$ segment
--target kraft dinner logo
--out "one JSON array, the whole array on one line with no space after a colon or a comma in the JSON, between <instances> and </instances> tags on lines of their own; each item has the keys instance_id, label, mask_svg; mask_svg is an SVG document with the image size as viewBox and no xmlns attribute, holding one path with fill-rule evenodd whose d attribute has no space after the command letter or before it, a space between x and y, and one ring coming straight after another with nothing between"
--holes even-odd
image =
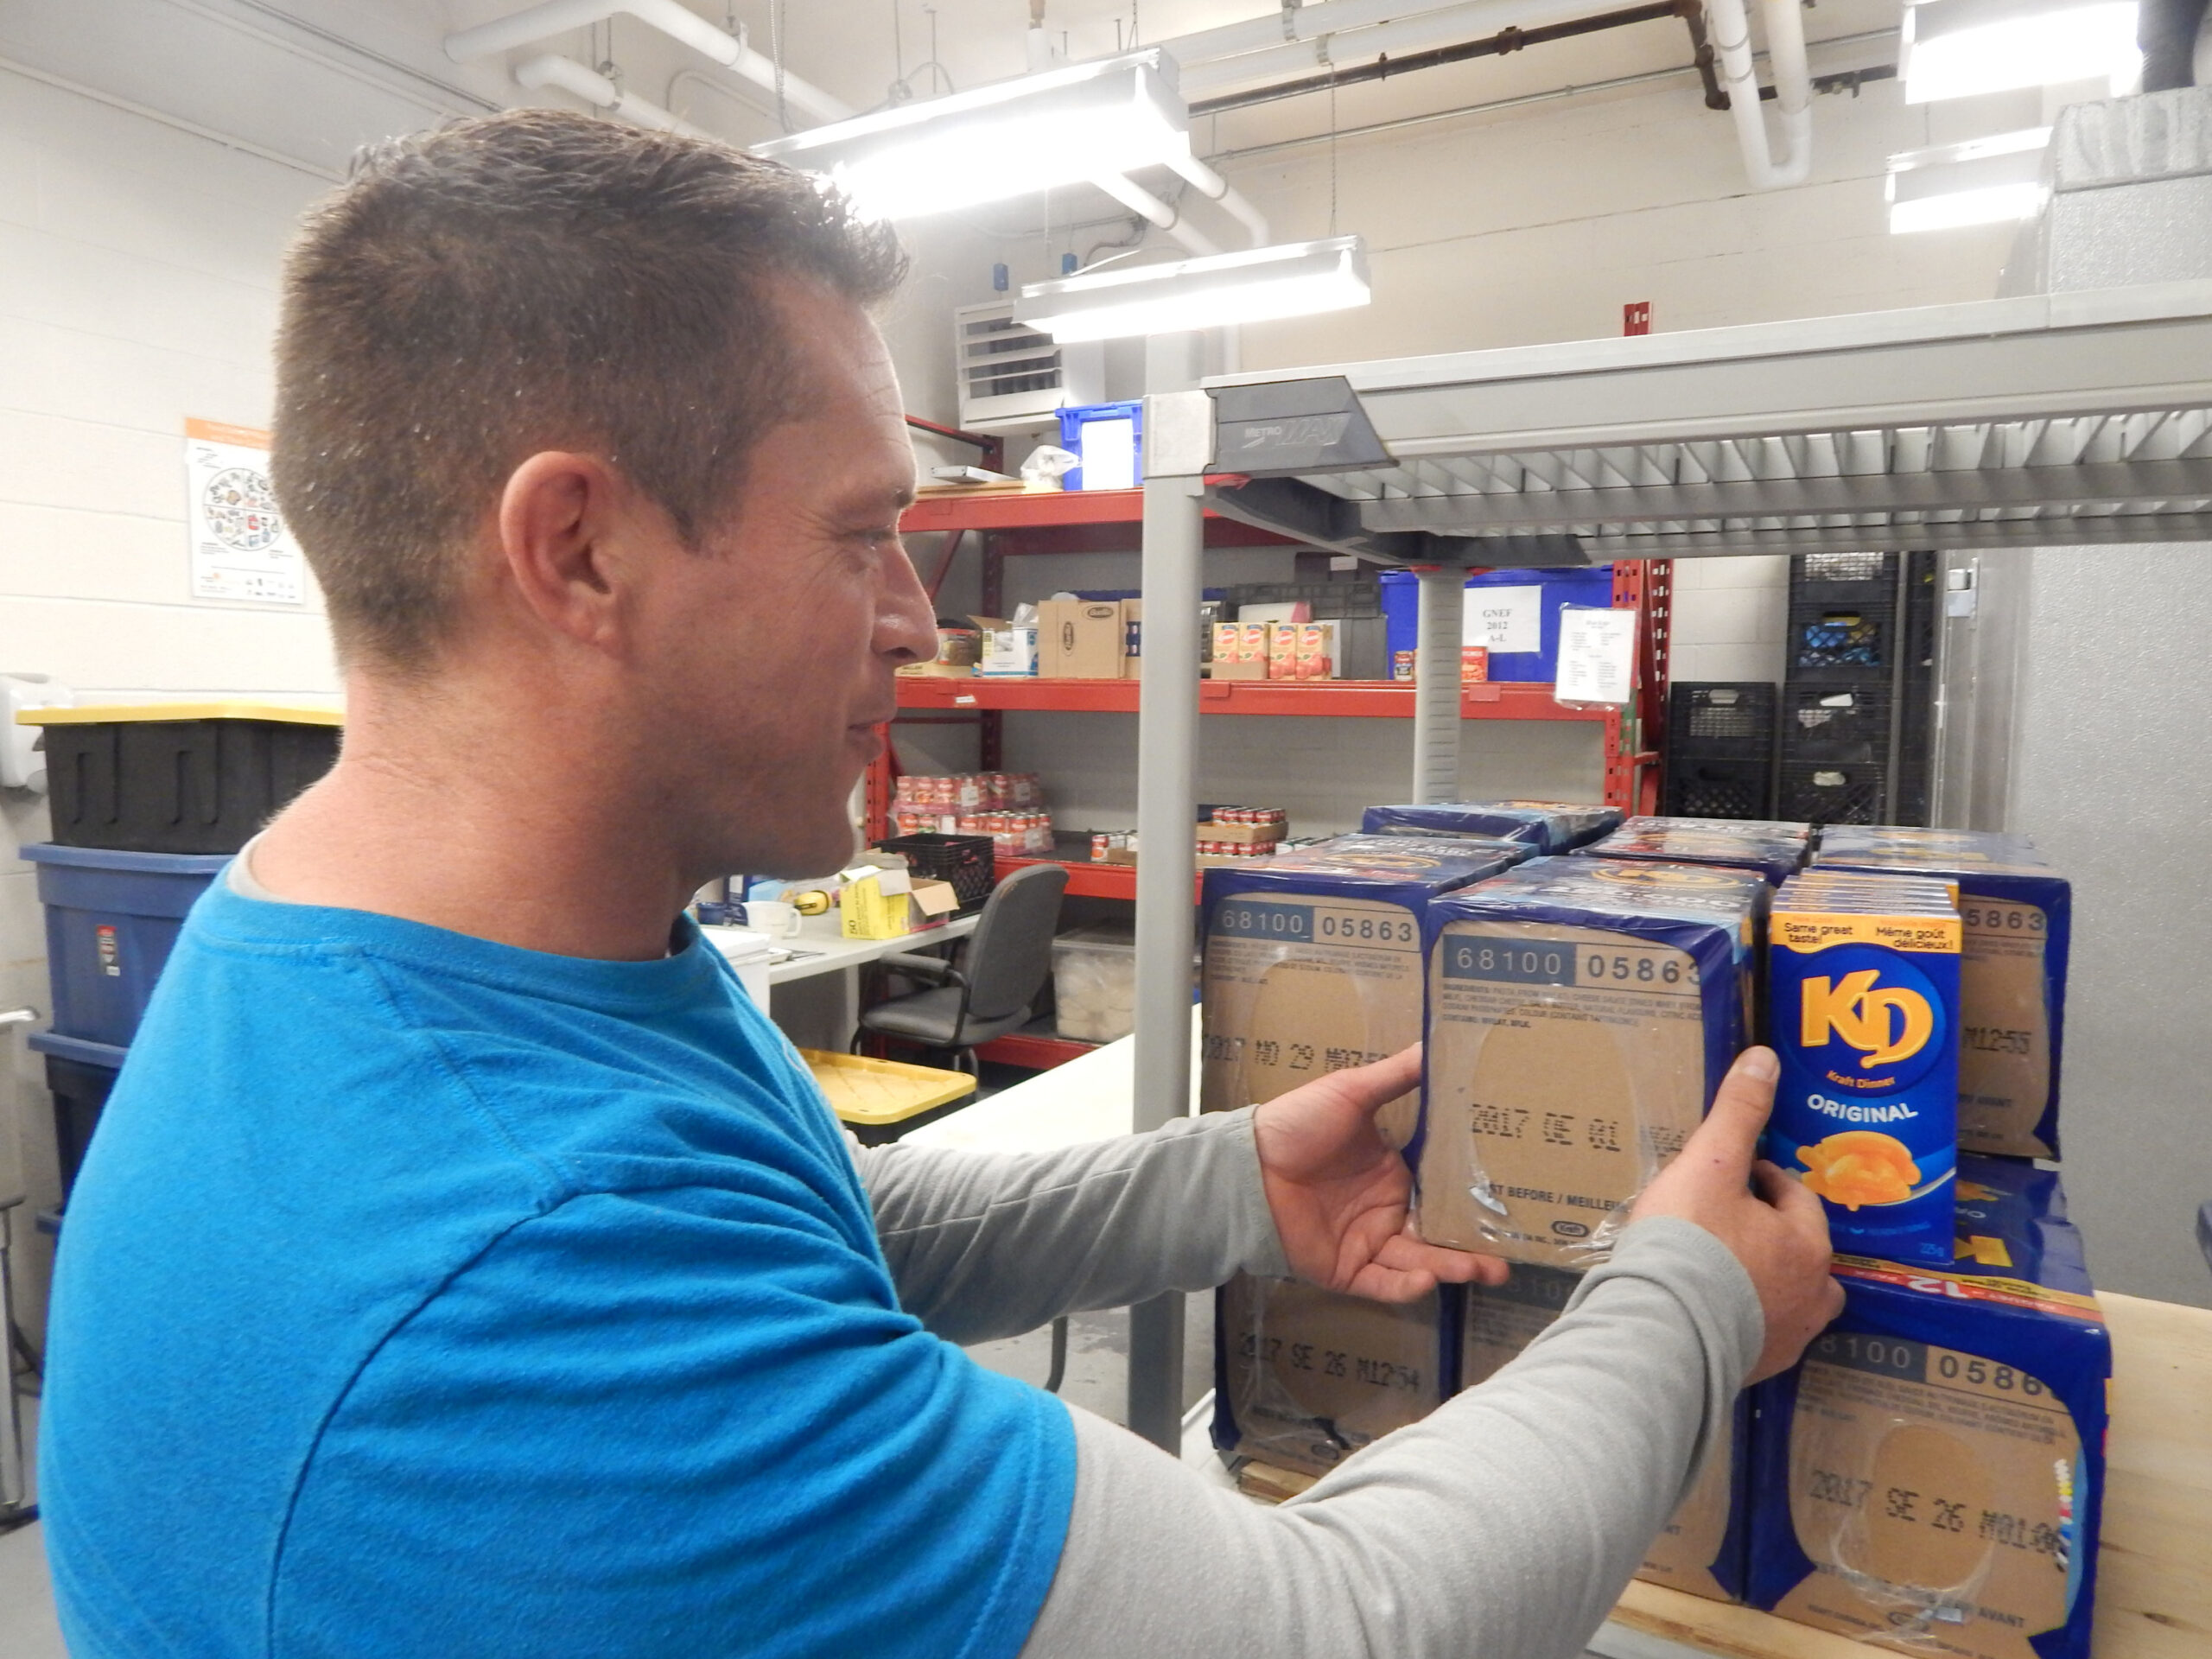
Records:
<instances>
[{"instance_id":1,"label":"kraft dinner logo","mask_svg":"<svg viewBox=\"0 0 2212 1659\"><path fill-rule=\"evenodd\" d=\"M1946 1016L1940 995L1924 976L1891 951L1847 947L1821 954L1827 973L1805 976L1799 982L1798 1041L1808 1058L1816 1062L1827 1079L1841 1087L1865 1092L1897 1089L1914 1081L1940 1057ZM1834 1052L1837 1048L1850 1052L1847 1058Z\"/></svg>"}]
</instances>

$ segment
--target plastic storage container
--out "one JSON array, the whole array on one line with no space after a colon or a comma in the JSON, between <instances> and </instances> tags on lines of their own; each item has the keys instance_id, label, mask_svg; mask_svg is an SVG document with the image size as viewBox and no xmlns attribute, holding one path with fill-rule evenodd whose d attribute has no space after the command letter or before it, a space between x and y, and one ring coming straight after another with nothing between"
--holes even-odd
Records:
<instances>
[{"instance_id":1,"label":"plastic storage container","mask_svg":"<svg viewBox=\"0 0 2212 1659\"><path fill-rule=\"evenodd\" d=\"M1666 766L1662 809L1666 817L1705 819L1770 820L1773 818L1773 767L1770 759L1739 760L1670 755Z\"/></svg>"},{"instance_id":2,"label":"plastic storage container","mask_svg":"<svg viewBox=\"0 0 2212 1659\"><path fill-rule=\"evenodd\" d=\"M283 806L329 769L338 753L341 717L335 710L240 702L52 708L26 711L25 722L43 725L54 842L60 845L165 854L235 853Z\"/></svg>"},{"instance_id":3,"label":"plastic storage container","mask_svg":"<svg viewBox=\"0 0 2212 1659\"><path fill-rule=\"evenodd\" d=\"M899 853L916 877L945 881L952 886L963 914L981 907L995 885L995 842L992 836L920 832L887 838L876 843L878 850Z\"/></svg>"},{"instance_id":4,"label":"plastic storage container","mask_svg":"<svg viewBox=\"0 0 2212 1659\"><path fill-rule=\"evenodd\" d=\"M1767 760L1772 754L1776 729L1777 687L1770 682L1729 683L1677 682L1671 686L1666 741L1670 757L1707 760Z\"/></svg>"},{"instance_id":5,"label":"plastic storage container","mask_svg":"<svg viewBox=\"0 0 2212 1659\"><path fill-rule=\"evenodd\" d=\"M228 856L134 852L37 843L22 848L22 855L36 865L39 896L45 908L49 973L53 994L53 1029L57 1034L120 1047L130 1043L186 915L212 880L229 861Z\"/></svg>"},{"instance_id":6,"label":"plastic storage container","mask_svg":"<svg viewBox=\"0 0 2212 1659\"><path fill-rule=\"evenodd\" d=\"M1057 937L1052 944L1058 1033L1066 1039L1104 1043L1129 1035L1133 1029L1135 957L1133 924L1102 921Z\"/></svg>"},{"instance_id":7,"label":"plastic storage container","mask_svg":"<svg viewBox=\"0 0 2212 1659\"><path fill-rule=\"evenodd\" d=\"M1815 761L1864 765L1885 760L1891 753L1891 690L1886 683L1800 683L1789 686L1782 724L1781 753L1784 762Z\"/></svg>"},{"instance_id":8,"label":"plastic storage container","mask_svg":"<svg viewBox=\"0 0 2212 1659\"><path fill-rule=\"evenodd\" d=\"M1057 411L1063 448L1079 456L1082 464L1063 475L1062 487L1066 490L1131 488L1142 483L1142 403L1129 401L1063 408Z\"/></svg>"},{"instance_id":9,"label":"plastic storage container","mask_svg":"<svg viewBox=\"0 0 2212 1659\"><path fill-rule=\"evenodd\" d=\"M1876 824L1894 821L1885 810L1887 769L1876 763L1853 764L1785 760L1780 765L1777 809L1785 819L1817 824Z\"/></svg>"},{"instance_id":10,"label":"plastic storage container","mask_svg":"<svg viewBox=\"0 0 2212 1659\"><path fill-rule=\"evenodd\" d=\"M42 1031L28 1038L29 1048L45 1056L48 1086L53 1098L55 1139L62 1193L66 1204L92 1138L128 1051L122 1047L69 1038Z\"/></svg>"}]
</instances>

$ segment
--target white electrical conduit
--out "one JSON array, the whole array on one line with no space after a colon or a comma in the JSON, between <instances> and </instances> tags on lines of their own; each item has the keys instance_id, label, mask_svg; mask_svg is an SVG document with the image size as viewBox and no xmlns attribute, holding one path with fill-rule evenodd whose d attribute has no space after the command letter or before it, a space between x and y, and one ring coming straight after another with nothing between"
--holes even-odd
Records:
<instances>
[{"instance_id":1,"label":"white electrical conduit","mask_svg":"<svg viewBox=\"0 0 2212 1659\"><path fill-rule=\"evenodd\" d=\"M668 35L759 86L775 91L778 79L775 65L743 41L706 22L677 0L543 0L543 3L446 37L446 55L460 63L506 52L569 30L589 27L616 15L628 15ZM786 105L823 123L844 119L854 113L849 106L786 70L782 76L782 93Z\"/></svg>"},{"instance_id":2,"label":"white electrical conduit","mask_svg":"<svg viewBox=\"0 0 2212 1659\"><path fill-rule=\"evenodd\" d=\"M515 81L531 91L552 86L566 90L599 108L611 111L641 126L698 137L713 137L658 105L622 90L613 80L575 60L558 54L549 54L531 59L514 69Z\"/></svg>"},{"instance_id":3,"label":"white electrical conduit","mask_svg":"<svg viewBox=\"0 0 2212 1659\"><path fill-rule=\"evenodd\" d=\"M1157 42L1185 66L1301 41L1313 41L1329 35L1411 17L1453 4L1455 0L1327 0L1326 3L1287 4L1248 21L1198 31Z\"/></svg>"},{"instance_id":4,"label":"white electrical conduit","mask_svg":"<svg viewBox=\"0 0 2212 1659\"><path fill-rule=\"evenodd\" d=\"M1335 62L1347 65L1442 46L1491 34L1509 25L1525 29L1586 17L1597 8L1594 0L1460 0L1459 3L1407 16L1402 14L1389 22L1347 32L1331 31L1314 40L1301 40L1230 57L1182 64L1179 87L1188 99L1244 86L1313 73ZM1332 10L1333 7L1301 8L1292 16Z\"/></svg>"},{"instance_id":5,"label":"white electrical conduit","mask_svg":"<svg viewBox=\"0 0 2212 1659\"><path fill-rule=\"evenodd\" d=\"M1719 78L1730 98L1730 110L1746 172L1754 188L1769 189L1802 184L1808 175L1811 156L1811 87L1799 0L1761 0L1769 58L1784 137L1783 152L1777 159L1770 148L1753 65L1749 19L1743 0L1704 0L1709 37L1715 49Z\"/></svg>"},{"instance_id":6,"label":"white electrical conduit","mask_svg":"<svg viewBox=\"0 0 2212 1659\"><path fill-rule=\"evenodd\" d=\"M1176 209L1126 178L1110 174L1096 176L1091 181L1097 188L1167 233L1191 254L1207 257L1223 251L1201 232L1184 221Z\"/></svg>"},{"instance_id":7,"label":"white electrical conduit","mask_svg":"<svg viewBox=\"0 0 2212 1659\"><path fill-rule=\"evenodd\" d=\"M1194 155L1187 152L1171 159L1167 164L1203 195L1217 202L1245 228L1255 247L1267 244L1270 240L1269 225L1263 213L1212 168Z\"/></svg>"}]
</instances>

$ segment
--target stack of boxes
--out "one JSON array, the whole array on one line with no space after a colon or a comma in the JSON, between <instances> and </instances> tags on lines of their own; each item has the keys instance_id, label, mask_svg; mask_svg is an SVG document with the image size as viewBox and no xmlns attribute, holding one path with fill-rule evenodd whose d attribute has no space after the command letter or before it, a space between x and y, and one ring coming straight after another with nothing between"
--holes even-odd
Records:
<instances>
[{"instance_id":1,"label":"stack of boxes","mask_svg":"<svg viewBox=\"0 0 2212 1659\"><path fill-rule=\"evenodd\" d=\"M1930 553L1853 552L1802 555L1793 559L1779 736L1777 807L1779 816L1820 823L1870 824L1924 817L1933 671L1935 563Z\"/></svg>"},{"instance_id":2,"label":"stack of boxes","mask_svg":"<svg viewBox=\"0 0 2212 1659\"><path fill-rule=\"evenodd\" d=\"M1308 1289L1236 1285L1222 1294L1217 1445L1311 1474L1504 1368L1564 1309L1586 1269L1605 1258L1637 1195L1693 1130L1734 1054L1764 1028L1783 1065L1766 1153L1823 1198L1847 1311L1794 1370L1745 1394L1733 1434L1648 1554L1641 1577L1851 1636L1976 1659L2087 1659L2110 1351L2056 1173L2025 1160L2055 1154L2069 908L2066 882L2018 839L1909 829L1831 830L1815 855L1803 824L1636 820L1573 856L1541 856L1400 897L1395 930L1420 912L1426 1075L1417 1119L1402 1101L1384 1109L1417 1173L1417 1226L1430 1241L1507 1257L1506 1285L1446 1291L1414 1309L1374 1309ZM1239 1039L1262 1025L1359 1057L1402 1046L1403 1025L1335 1030L1372 1006L1301 954L1344 888L1306 895L1307 923L1274 918L1274 897L1210 881L1205 1104L1217 1110L1269 1098L1312 1073L1283 1071L1281 1037L1262 1071ZM1375 808L1376 836L1343 837L1320 851L1344 865L1500 844L1449 838L1453 821L1535 851L1546 833L1489 808Z\"/></svg>"}]
</instances>

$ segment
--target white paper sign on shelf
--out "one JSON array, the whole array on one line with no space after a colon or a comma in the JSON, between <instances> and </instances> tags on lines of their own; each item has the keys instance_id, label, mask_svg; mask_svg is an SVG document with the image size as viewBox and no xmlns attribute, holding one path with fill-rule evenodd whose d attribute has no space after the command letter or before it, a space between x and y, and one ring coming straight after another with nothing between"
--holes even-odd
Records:
<instances>
[{"instance_id":1,"label":"white paper sign on shelf","mask_svg":"<svg viewBox=\"0 0 2212 1659\"><path fill-rule=\"evenodd\" d=\"M1481 646L1494 653L1537 652L1541 650L1544 589L1540 584L1503 587L1471 587L1466 589L1463 617L1463 646Z\"/></svg>"},{"instance_id":2,"label":"white paper sign on shelf","mask_svg":"<svg viewBox=\"0 0 2212 1659\"><path fill-rule=\"evenodd\" d=\"M1569 606L1561 610L1555 698L1562 703L1627 703L1632 692L1637 612L1632 609L1605 609Z\"/></svg>"},{"instance_id":3,"label":"white paper sign on shelf","mask_svg":"<svg viewBox=\"0 0 2212 1659\"><path fill-rule=\"evenodd\" d=\"M304 561L278 510L269 477L269 434L257 429L188 417L185 435L192 592L194 598L296 606L304 603Z\"/></svg>"}]
</instances>

